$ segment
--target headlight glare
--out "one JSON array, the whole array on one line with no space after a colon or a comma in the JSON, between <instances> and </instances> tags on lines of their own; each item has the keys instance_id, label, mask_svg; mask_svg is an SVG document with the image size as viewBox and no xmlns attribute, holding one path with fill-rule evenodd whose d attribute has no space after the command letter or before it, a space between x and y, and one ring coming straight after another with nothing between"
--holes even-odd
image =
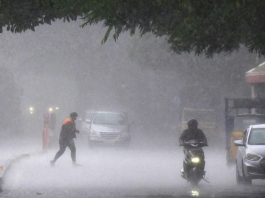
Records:
<instances>
[{"instance_id":1,"label":"headlight glare","mask_svg":"<svg viewBox=\"0 0 265 198\"><path fill-rule=\"evenodd\" d=\"M199 163L200 162L200 158L198 157L192 157L191 160L193 163Z\"/></svg>"}]
</instances>

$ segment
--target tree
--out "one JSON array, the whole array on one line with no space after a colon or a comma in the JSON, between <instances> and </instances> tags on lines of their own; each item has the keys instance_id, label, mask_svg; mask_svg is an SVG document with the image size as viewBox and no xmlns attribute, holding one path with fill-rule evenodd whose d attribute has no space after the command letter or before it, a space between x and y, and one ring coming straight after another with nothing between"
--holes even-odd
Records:
<instances>
[{"instance_id":1,"label":"tree","mask_svg":"<svg viewBox=\"0 0 265 198\"><path fill-rule=\"evenodd\" d=\"M205 54L208 58L221 52L229 53L238 50L242 44L252 53L257 53L260 55L265 55L265 16L264 12L265 6L265 1L261 0L224 0L220 1L216 0L144 0L46 0L2 0L0 10L0 27L15 32L21 32L29 29L33 30L37 26L46 23L51 24L51 22L57 19L63 19L67 21L74 20L80 17L84 19L84 23L82 27L89 24L95 24L102 22L108 29L102 41L104 43L112 32L115 41L122 32L128 31L133 35L138 27L142 35L148 32L152 32L155 36L165 36L170 45L170 49L179 54L185 52L195 52L196 55Z\"/></svg>"},{"instance_id":2,"label":"tree","mask_svg":"<svg viewBox=\"0 0 265 198\"><path fill-rule=\"evenodd\" d=\"M245 72L258 65L255 61L256 54L252 54L247 52L246 48L242 47L238 52L234 52L227 56L223 53L216 55L210 59L205 58L207 57L196 56L192 53L190 54L184 53L180 55L165 52L168 45L163 40L163 38L155 37L150 34L146 34L140 39L137 37L139 32L136 32L136 36L131 38L128 46L129 56L131 60L137 62L142 69L151 70L156 73L158 78L149 78L148 83L153 82L158 89L152 89L144 94L146 98L153 93L154 97L147 100L150 102L144 106L146 109L149 105L151 110L155 108L151 102L153 98L161 104L164 100L159 96L163 95L167 98L172 98L172 100L166 100L166 104L160 105L163 107L156 112L163 116L162 120L169 120L174 119L175 123L181 120L183 107L196 108L211 108L216 109L218 120L218 127L222 128L224 121L224 97L235 98L250 97L250 85L245 82ZM145 72L146 79L148 77ZM176 96L173 101L174 94Z\"/></svg>"}]
</instances>

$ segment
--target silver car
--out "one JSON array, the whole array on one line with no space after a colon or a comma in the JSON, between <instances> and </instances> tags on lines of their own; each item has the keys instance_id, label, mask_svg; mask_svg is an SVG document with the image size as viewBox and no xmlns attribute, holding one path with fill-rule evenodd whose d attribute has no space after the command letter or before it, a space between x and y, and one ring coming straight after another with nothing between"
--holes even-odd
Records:
<instances>
[{"instance_id":1,"label":"silver car","mask_svg":"<svg viewBox=\"0 0 265 198\"><path fill-rule=\"evenodd\" d=\"M90 129L92 119L93 119L95 112L96 111L86 111L85 114L82 119L81 130L82 133L88 133Z\"/></svg>"},{"instance_id":2,"label":"silver car","mask_svg":"<svg viewBox=\"0 0 265 198\"><path fill-rule=\"evenodd\" d=\"M91 124L88 136L89 146L93 146L96 144L116 144L129 145L130 141L130 125L131 125L128 121L128 120L127 116L125 112L113 112L103 111L99 111L95 113L93 118Z\"/></svg>"},{"instance_id":3,"label":"silver car","mask_svg":"<svg viewBox=\"0 0 265 198\"><path fill-rule=\"evenodd\" d=\"M239 146L236 158L236 179L238 184L244 184L251 185L252 183L252 179L265 179L265 124L260 124L258 125L250 125L248 129L245 131L244 135L243 140L235 140L234 142L236 146Z\"/></svg>"}]
</instances>

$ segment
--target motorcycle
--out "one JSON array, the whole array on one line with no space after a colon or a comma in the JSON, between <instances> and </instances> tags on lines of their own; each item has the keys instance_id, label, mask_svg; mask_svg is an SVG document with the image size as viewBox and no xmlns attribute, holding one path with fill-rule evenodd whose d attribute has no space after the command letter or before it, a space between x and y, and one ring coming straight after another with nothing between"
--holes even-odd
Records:
<instances>
[{"instance_id":1,"label":"motorcycle","mask_svg":"<svg viewBox=\"0 0 265 198\"><path fill-rule=\"evenodd\" d=\"M192 139L179 146L184 146L184 153L185 157L183 163L183 168L185 168L181 170L181 176L189 182L194 186L197 186L200 181L204 180L209 183L205 178L205 174L206 172L204 169L205 165L205 161L204 152L202 148L202 147L207 146L209 146L207 144L203 142L199 142L196 140Z\"/></svg>"}]
</instances>

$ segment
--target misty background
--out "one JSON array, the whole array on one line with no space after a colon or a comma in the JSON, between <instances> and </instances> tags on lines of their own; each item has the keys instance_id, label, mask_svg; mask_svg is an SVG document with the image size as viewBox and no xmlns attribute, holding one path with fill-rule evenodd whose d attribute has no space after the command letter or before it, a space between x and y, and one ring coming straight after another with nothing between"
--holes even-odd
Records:
<instances>
[{"instance_id":1,"label":"misty background","mask_svg":"<svg viewBox=\"0 0 265 198\"><path fill-rule=\"evenodd\" d=\"M224 97L250 97L250 85L244 82L245 72L257 66L262 60L256 61L256 54L249 54L244 47L230 55L222 54L216 55L211 59L186 53L179 55L169 51L169 46L164 37L156 37L151 34L146 34L140 37L138 32L132 36L123 32L116 42L110 37L106 43L101 46L101 42L107 29L100 24L81 28L82 21L79 20L75 22L66 23L59 21L36 28L34 32L28 30L20 34L15 34L6 31L0 34L0 109L0 119L1 135L8 135L13 136L22 135L41 137L43 126L43 114L48 112L48 108L58 106L57 117L57 130L59 134L61 124L65 118L69 116L70 112L76 111L81 118L86 110L116 110L127 111L130 120L135 122L132 132L132 139L136 139L153 144L165 144L169 142L176 142L181 132L180 121L182 107L215 108L218 113L218 124L219 132L224 135ZM35 107L34 115L29 113L29 106Z\"/></svg>"}]
</instances>

